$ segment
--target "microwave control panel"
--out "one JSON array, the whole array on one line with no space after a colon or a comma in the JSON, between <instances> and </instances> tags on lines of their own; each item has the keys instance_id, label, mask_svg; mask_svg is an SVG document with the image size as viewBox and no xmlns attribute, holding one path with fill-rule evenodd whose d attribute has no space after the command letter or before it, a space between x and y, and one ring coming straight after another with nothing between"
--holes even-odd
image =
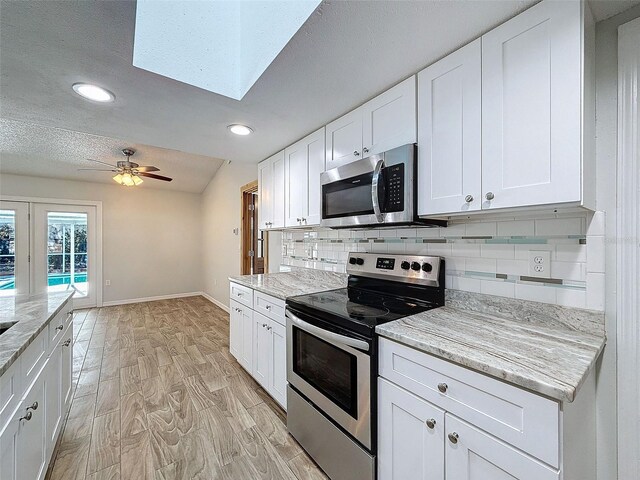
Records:
<instances>
[{"instance_id":1,"label":"microwave control panel","mask_svg":"<svg viewBox=\"0 0 640 480\"><path fill-rule=\"evenodd\" d=\"M392 165L384 169L384 174L386 190L386 198L384 208L384 212L398 212L404 210L404 193L405 165L403 164Z\"/></svg>"}]
</instances>

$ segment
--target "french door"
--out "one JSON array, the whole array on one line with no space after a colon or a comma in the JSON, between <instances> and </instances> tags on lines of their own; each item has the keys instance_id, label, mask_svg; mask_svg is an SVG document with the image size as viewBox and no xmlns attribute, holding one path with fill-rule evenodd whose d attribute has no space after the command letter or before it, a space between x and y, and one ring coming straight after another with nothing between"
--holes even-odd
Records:
<instances>
[{"instance_id":1,"label":"french door","mask_svg":"<svg viewBox=\"0 0 640 480\"><path fill-rule=\"evenodd\" d=\"M0 296L7 296L29 294L30 290L29 273L29 202L0 201Z\"/></svg>"},{"instance_id":2,"label":"french door","mask_svg":"<svg viewBox=\"0 0 640 480\"><path fill-rule=\"evenodd\" d=\"M32 291L36 293L75 290L74 303L75 308L84 308L97 306L97 272L98 268L96 210L95 206L32 203L33 245Z\"/></svg>"}]
</instances>

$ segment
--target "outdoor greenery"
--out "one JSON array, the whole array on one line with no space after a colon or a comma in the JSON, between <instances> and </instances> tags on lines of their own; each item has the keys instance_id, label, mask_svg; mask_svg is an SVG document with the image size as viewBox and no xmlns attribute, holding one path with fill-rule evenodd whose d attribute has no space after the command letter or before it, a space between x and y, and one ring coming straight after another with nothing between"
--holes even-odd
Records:
<instances>
[{"instance_id":1,"label":"outdoor greenery","mask_svg":"<svg viewBox=\"0 0 640 480\"><path fill-rule=\"evenodd\" d=\"M15 264L15 230L13 225L9 223L0 224L0 277L5 276L13 276Z\"/></svg>"}]
</instances>

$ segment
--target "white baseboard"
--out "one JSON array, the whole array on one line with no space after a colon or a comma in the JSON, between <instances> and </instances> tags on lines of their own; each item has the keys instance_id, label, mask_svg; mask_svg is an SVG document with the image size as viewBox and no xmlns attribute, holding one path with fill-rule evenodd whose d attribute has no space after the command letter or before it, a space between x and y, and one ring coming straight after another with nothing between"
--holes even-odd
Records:
<instances>
[{"instance_id":1,"label":"white baseboard","mask_svg":"<svg viewBox=\"0 0 640 480\"><path fill-rule=\"evenodd\" d=\"M186 293L181 293L165 295L139 298L119 300L106 302L102 302L104 307L128 304L139 303L162 300L180 298L196 296L205 296L204 292L188 292ZM208 298L210 301L214 301L212 299Z\"/></svg>"},{"instance_id":2,"label":"white baseboard","mask_svg":"<svg viewBox=\"0 0 640 480\"><path fill-rule=\"evenodd\" d=\"M201 295L212 303L214 304L228 313L229 313L229 307L225 305L208 294L204 292L200 292Z\"/></svg>"}]
</instances>

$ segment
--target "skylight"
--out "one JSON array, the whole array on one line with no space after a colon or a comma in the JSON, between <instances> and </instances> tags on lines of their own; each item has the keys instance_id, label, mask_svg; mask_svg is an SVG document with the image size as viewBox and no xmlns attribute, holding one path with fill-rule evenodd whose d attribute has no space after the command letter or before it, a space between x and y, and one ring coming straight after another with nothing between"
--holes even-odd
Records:
<instances>
[{"instance_id":1,"label":"skylight","mask_svg":"<svg viewBox=\"0 0 640 480\"><path fill-rule=\"evenodd\" d=\"M320 3L320 0L237 0L173 1L137 0L133 62L134 66L192 85L238 100L244 96Z\"/></svg>"}]
</instances>

